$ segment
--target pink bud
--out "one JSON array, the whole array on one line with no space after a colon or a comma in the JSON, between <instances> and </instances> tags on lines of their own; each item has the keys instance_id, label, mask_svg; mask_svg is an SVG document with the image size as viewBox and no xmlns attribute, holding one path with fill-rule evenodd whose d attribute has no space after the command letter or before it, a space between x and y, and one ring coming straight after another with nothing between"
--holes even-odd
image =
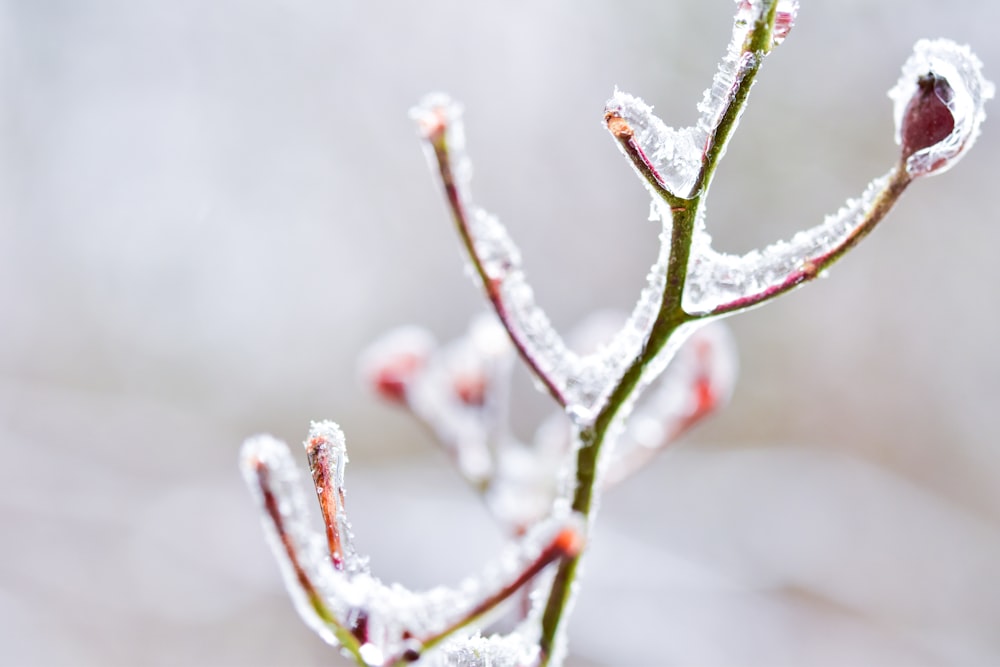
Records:
<instances>
[{"instance_id":1,"label":"pink bud","mask_svg":"<svg viewBox=\"0 0 1000 667\"><path fill-rule=\"evenodd\" d=\"M408 326L391 331L369 346L362 355L360 363L360 372L363 383L369 386L383 399L394 403L405 404L407 400L407 392L414 381L423 370L435 347L435 342L427 331L418 327Z\"/></svg>"},{"instance_id":2,"label":"pink bud","mask_svg":"<svg viewBox=\"0 0 1000 667\"><path fill-rule=\"evenodd\" d=\"M453 388L460 401L464 404L469 406L478 407L485 405L487 387L488 383L485 374L481 372L466 372L458 373L453 379Z\"/></svg>"},{"instance_id":3,"label":"pink bud","mask_svg":"<svg viewBox=\"0 0 1000 667\"><path fill-rule=\"evenodd\" d=\"M405 403L407 387L423 366L425 359L417 355L406 353L402 353L383 360L383 364L376 369L370 380L374 389L382 398L391 402Z\"/></svg>"},{"instance_id":4,"label":"pink bud","mask_svg":"<svg viewBox=\"0 0 1000 667\"><path fill-rule=\"evenodd\" d=\"M904 112L901 129L902 156L904 161L918 151L932 147L947 138L955 128L955 119L948 105L954 98L954 92L947 80L932 72L918 78L917 87ZM933 170L940 165L932 164L929 168Z\"/></svg>"}]
</instances>

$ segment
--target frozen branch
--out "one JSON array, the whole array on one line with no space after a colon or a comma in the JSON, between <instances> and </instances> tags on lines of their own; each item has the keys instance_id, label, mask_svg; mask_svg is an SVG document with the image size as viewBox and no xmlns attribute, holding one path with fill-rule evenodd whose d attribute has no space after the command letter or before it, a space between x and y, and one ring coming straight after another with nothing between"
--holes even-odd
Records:
<instances>
[{"instance_id":1,"label":"frozen branch","mask_svg":"<svg viewBox=\"0 0 1000 667\"><path fill-rule=\"evenodd\" d=\"M983 78L979 60L965 47L943 40L918 42L891 94L900 153L896 165L837 213L791 239L739 257L715 252L705 225L705 198L765 57L788 35L797 14L797 0L738 0L729 47L700 105L694 127L671 129L641 100L616 90L605 109L605 124L651 195L653 217L660 219L659 253L631 315L604 344L584 355L569 348L537 305L522 269L519 251L500 222L473 203L469 186L471 166L465 154L460 106L444 95L429 95L412 112L475 275L500 321L474 325L467 337L440 349L426 331L411 327L393 332L366 351L361 374L382 398L407 409L430 430L507 530L521 536L495 566L457 586L416 593L378 581L354 550L344 502L344 434L331 422L314 423L305 447L325 527L324 534L308 528L297 470L285 445L265 436L248 440L243 449L243 472L261 508L266 530L299 614L321 636L366 666L418 661L467 666L559 665L566 654L565 626L577 590L584 536L594 518L601 490L627 477L728 399L735 374L732 349L708 321L759 305L817 277L871 232L915 179L951 169L976 141L994 87ZM501 327L524 362L568 418L546 423L529 447L512 438L506 425L511 351L498 334ZM532 607L513 634L482 638L477 628L498 605L518 594L531 593Z\"/></svg>"},{"instance_id":2,"label":"frozen branch","mask_svg":"<svg viewBox=\"0 0 1000 667\"><path fill-rule=\"evenodd\" d=\"M342 431L332 422L313 423L305 446L318 484L316 489L327 525L326 538L310 529L298 470L285 444L264 435L246 441L242 454L243 474L261 508L264 526L300 616L329 644L340 646L362 664L377 666L413 661L472 622L477 621L527 585L551 563L576 556L583 547L583 526L577 516L566 512L538 524L478 576L466 579L456 588L440 587L417 594L397 584L385 585L370 574L367 561L353 550L351 531L343 504L346 451ZM453 651L462 648L453 642Z\"/></svg>"}]
</instances>

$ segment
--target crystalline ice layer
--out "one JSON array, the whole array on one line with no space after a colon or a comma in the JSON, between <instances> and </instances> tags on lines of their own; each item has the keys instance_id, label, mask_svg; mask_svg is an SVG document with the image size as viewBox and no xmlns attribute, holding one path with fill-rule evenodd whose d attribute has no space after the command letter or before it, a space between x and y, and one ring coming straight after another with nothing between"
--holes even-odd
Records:
<instances>
[{"instance_id":1,"label":"crystalline ice layer","mask_svg":"<svg viewBox=\"0 0 1000 667\"><path fill-rule=\"evenodd\" d=\"M711 248L711 239L701 228L697 231L693 242L688 279L683 297L684 309L692 313L707 313L719 307L736 304L743 300L757 297L808 270L809 264L842 244L855 229L870 210L878 193L884 189L889 179L888 175L873 180L859 199L850 200L834 215L828 216L824 222L810 229L799 232L789 241L778 242L761 251L754 250L741 257L719 253Z\"/></svg>"},{"instance_id":2,"label":"crystalline ice layer","mask_svg":"<svg viewBox=\"0 0 1000 667\"><path fill-rule=\"evenodd\" d=\"M720 63L710 88L706 90L698 107L699 117L692 140L703 150L707 146L725 110L732 102L738 82L746 72L759 63L760 55L745 50L754 24L763 16L764 4L759 0L736 0L738 7L734 20L732 36L726 54ZM772 45L778 45L786 38L794 24L798 9L798 0L779 0L777 4L774 29L772 33Z\"/></svg>"},{"instance_id":3,"label":"crystalline ice layer","mask_svg":"<svg viewBox=\"0 0 1000 667\"><path fill-rule=\"evenodd\" d=\"M944 78L954 93L952 99L946 102L953 115L954 129L946 138L934 145L914 153L907 161L907 170L914 176L930 173L940 173L952 167L974 143L978 136L985 116L984 102L993 97L995 90L992 83L983 78L981 62L967 46L961 46L949 40L918 40L913 53L903 66L901 78L888 94L893 101L897 143L901 143L901 136L904 114L910 101L917 92L919 78L931 73Z\"/></svg>"},{"instance_id":4,"label":"crystalline ice layer","mask_svg":"<svg viewBox=\"0 0 1000 667\"><path fill-rule=\"evenodd\" d=\"M658 117L653 114L653 109L640 99L616 89L606 106L606 111L615 113L627 122L634 133L634 139L646 157L660 184L673 194L683 197L689 196L701 165L701 145L695 144L693 131L687 128L678 130L669 127Z\"/></svg>"}]
</instances>

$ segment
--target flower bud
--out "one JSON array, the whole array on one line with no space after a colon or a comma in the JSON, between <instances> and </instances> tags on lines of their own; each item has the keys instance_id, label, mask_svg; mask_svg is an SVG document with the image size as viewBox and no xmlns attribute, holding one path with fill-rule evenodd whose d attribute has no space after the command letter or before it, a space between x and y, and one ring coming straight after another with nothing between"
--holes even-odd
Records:
<instances>
[{"instance_id":1,"label":"flower bud","mask_svg":"<svg viewBox=\"0 0 1000 667\"><path fill-rule=\"evenodd\" d=\"M914 47L914 52L904 65L901 78L889 94L894 103L897 141L902 147L901 157L909 174L913 177L943 172L952 167L974 143L985 115L984 103L994 95L994 86L982 77L982 64L967 46L960 46L948 40L920 40Z\"/></svg>"},{"instance_id":2,"label":"flower bud","mask_svg":"<svg viewBox=\"0 0 1000 667\"><path fill-rule=\"evenodd\" d=\"M947 80L932 72L918 78L917 87L904 112L901 130L902 156L905 160L918 151L931 147L947 138L954 129L955 119L948 105L954 98L954 92Z\"/></svg>"},{"instance_id":3,"label":"flower bud","mask_svg":"<svg viewBox=\"0 0 1000 667\"><path fill-rule=\"evenodd\" d=\"M429 332L419 327L407 326L391 331L369 346L362 355L360 362L360 372L363 383L372 388L378 396L387 401L402 404L407 403L407 393L414 380L423 370L435 347L435 343Z\"/></svg>"},{"instance_id":4,"label":"flower bud","mask_svg":"<svg viewBox=\"0 0 1000 667\"><path fill-rule=\"evenodd\" d=\"M488 380L482 369L476 369L456 374L453 380L453 388L456 395L463 404L472 407L481 407L485 404L488 385Z\"/></svg>"}]
</instances>

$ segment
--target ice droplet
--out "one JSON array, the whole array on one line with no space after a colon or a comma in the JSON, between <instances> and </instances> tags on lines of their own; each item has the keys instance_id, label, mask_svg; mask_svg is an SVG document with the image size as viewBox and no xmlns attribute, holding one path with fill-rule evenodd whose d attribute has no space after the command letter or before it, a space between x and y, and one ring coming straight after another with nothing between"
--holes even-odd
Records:
<instances>
[{"instance_id":1,"label":"ice droplet","mask_svg":"<svg viewBox=\"0 0 1000 667\"><path fill-rule=\"evenodd\" d=\"M942 100L951 112L954 120L954 127L946 137L933 145L917 151L906 160L907 171L914 176L945 172L956 164L977 139L985 116L984 103L994 96L995 86L983 77L981 61L971 52L970 48L945 39L930 40L922 39L915 44L913 53L903 65L901 78L888 94L893 101L897 143L902 143L905 115L911 100L918 94L921 78L930 75L944 80L953 92L949 100Z\"/></svg>"}]
</instances>

